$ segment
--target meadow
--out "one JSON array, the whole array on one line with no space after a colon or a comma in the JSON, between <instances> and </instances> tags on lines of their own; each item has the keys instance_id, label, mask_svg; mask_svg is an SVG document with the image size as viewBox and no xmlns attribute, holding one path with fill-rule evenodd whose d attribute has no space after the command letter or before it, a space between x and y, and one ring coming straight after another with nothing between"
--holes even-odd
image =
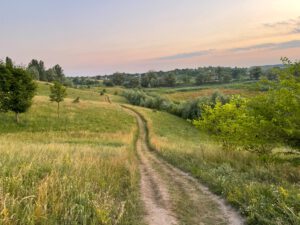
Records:
<instances>
[{"instance_id":1,"label":"meadow","mask_svg":"<svg viewBox=\"0 0 300 225\"><path fill-rule=\"evenodd\" d=\"M245 151L225 151L207 135L201 132L189 123L182 119L164 112L156 111L139 107L132 107L144 117L147 122L149 131L150 144L157 154L173 165L187 172L207 185L213 192L224 197L228 203L237 208L246 219L247 224L283 225L290 224L300 224L300 158L296 156L288 156L280 154L275 154L270 157L261 157L255 154Z\"/></svg>"},{"instance_id":2,"label":"meadow","mask_svg":"<svg viewBox=\"0 0 300 225\"><path fill-rule=\"evenodd\" d=\"M134 145L137 132L135 119L117 106L102 101L102 97L94 92L72 89L68 89L68 97L62 105L60 119L57 118L56 109L56 104L49 101L49 84L39 84L38 95L34 99L33 105L27 113L21 115L21 124L16 124L12 113L0 113L0 163L1 167L0 176L0 224L7 224L124 224L140 224L140 202L138 196L138 187L139 177ZM73 99L80 96L80 103L73 103Z\"/></svg>"}]
</instances>

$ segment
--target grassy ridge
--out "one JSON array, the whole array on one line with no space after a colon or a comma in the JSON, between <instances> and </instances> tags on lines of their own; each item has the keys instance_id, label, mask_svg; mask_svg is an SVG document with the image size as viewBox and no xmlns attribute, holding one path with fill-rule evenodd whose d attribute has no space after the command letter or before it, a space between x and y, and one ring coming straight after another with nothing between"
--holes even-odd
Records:
<instances>
[{"instance_id":1,"label":"grassy ridge","mask_svg":"<svg viewBox=\"0 0 300 225\"><path fill-rule=\"evenodd\" d=\"M179 118L163 112L155 112L151 110L138 107L133 107L142 114L147 121L149 127L150 143L158 152L161 156L172 164L188 172L209 186L211 190L227 199L229 203L238 208L247 219L247 224L280 224L284 225L289 224L300 224L300 173L299 158L291 157L290 160L283 160L282 156L274 156L270 159L266 160L248 152L225 151L211 141L205 134L201 133L190 124Z\"/></svg>"},{"instance_id":2,"label":"grassy ridge","mask_svg":"<svg viewBox=\"0 0 300 225\"><path fill-rule=\"evenodd\" d=\"M134 141L136 134L136 127L134 118L122 111L119 107L106 103L91 101L88 93L84 98L89 99L78 104L72 103L72 99L66 99L62 107L61 118L57 119L55 104L49 102L48 97L40 96L35 97L33 105L29 112L21 116L21 124L15 124L12 113L0 114L0 163L1 167L0 174L0 224L136 224L140 224L140 210L138 196L138 173L134 147ZM39 94L43 90L46 96L46 88L42 90L40 85Z\"/></svg>"}]
</instances>

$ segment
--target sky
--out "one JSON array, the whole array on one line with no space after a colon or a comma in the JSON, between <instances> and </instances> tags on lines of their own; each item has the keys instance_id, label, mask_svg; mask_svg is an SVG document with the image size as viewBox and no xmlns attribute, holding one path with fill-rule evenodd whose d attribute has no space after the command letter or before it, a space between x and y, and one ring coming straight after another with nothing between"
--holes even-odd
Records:
<instances>
[{"instance_id":1,"label":"sky","mask_svg":"<svg viewBox=\"0 0 300 225\"><path fill-rule=\"evenodd\" d=\"M67 76L86 76L110 74L116 72L145 72L151 70L168 70L178 68L196 68L202 66L239 66L246 67L255 65L278 64L281 57L286 56L293 60L300 60L300 0L161 0L28 0L24 1L16 0L0 0L0 58L7 56L11 57L16 64L25 65L33 58L42 59L47 67L60 64L64 69Z\"/></svg>"}]
</instances>

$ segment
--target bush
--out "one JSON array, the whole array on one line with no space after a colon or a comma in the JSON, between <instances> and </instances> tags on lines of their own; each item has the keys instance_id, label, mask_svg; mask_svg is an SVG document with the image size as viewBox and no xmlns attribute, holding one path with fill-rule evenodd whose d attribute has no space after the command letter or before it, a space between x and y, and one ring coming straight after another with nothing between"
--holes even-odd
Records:
<instances>
[{"instance_id":1,"label":"bush","mask_svg":"<svg viewBox=\"0 0 300 225\"><path fill-rule=\"evenodd\" d=\"M263 154L270 153L275 144L287 144L290 146L299 148L300 144L300 77L296 74L300 74L300 63L294 64L289 64L285 70L280 71L280 75L278 81L261 81L264 85L268 87L268 91L251 99L243 99L239 97L235 97L227 103L222 102L221 98L217 98L217 102L215 106L207 105L203 107L204 111L202 118L194 121L194 125L211 133L226 146L231 148L238 146L248 150Z\"/></svg>"},{"instance_id":2,"label":"bush","mask_svg":"<svg viewBox=\"0 0 300 225\"><path fill-rule=\"evenodd\" d=\"M155 94L149 94L143 91L139 90L128 90L123 93L123 95L131 104L149 108L154 109L165 111L185 119L193 120L198 118L202 116L203 105L207 104L214 107L218 99L223 103L221 104L228 102L228 98L222 94L218 92L214 93L212 97L208 98L204 97L189 101L176 103L164 98L159 95Z\"/></svg>"}]
</instances>

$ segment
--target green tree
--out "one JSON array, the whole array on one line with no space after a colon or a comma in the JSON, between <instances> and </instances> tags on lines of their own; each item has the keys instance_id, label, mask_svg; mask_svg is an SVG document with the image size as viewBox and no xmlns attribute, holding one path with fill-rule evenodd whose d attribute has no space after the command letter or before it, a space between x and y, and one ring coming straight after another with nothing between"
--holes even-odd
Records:
<instances>
[{"instance_id":1,"label":"green tree","mask_svg":"<svg viewBox=\"0 0 300 225\"><path fill-rule=\"evenodd\" d=\"M114 73L112 76L112 81L114 84L115 85L123 85L123 84L125 80L125 75L122 73L116 72L118 73Z\"/></svg>"},{"instance_id":2,"label":"green tree","mask_svg":"<svg viewBox=\"0 0 300 225\"><path fill-rule=\"evenodd\" d=\"M36 89L36 85L33 80L31 75L25 70L21 68L17 68L11 65L12 64L8 64L4 68L3 64L0 68L0 97L1 95L0 106L3 111L11 111L15 113L16 121L19 124L19 114L25 112L29 109L32 104L32 100L35 94Z\"/></svg>"},{"instance_id":3,"label":"green tree","mask_svg":"<svg viewBox=\"0 0 300 225\"><path fill-rule=\"evenodd\" d=\"M54 85L50 86L50 101L52 102L56 102L57 104L57 113L59 119L60 113L60 102L64 101L64 98L67 96L66 89L62 84L56 81L55 83L54 81Z\"/></svg>"},{"instance_id":4,"label":"green tree","mask_svg":"<svg viewBox=\"0 0 300 225\"><path fill-rule=\"evenodd\" d=\"M6 67L9 69L13 69L14 66L13 63L12 59L8 57L7 56L5 60L6 64Z\"/></svg>"},{"instance_id":5,"label":"green tree","mask_svg":"<svg viewBox=\"0 0 300 225\"><path fill-rule=\"evenodd\" d=\"M172 73L167 74L164 78L164 82L166 86L170 87L174 87L176 84L176 78L174 74Z\"/></svg>"},{"instance_id":6,"label":"green tree","mask_svg":"<svg viewBox=\"0 0 300 225\"><path fill-rule=\"evenodd\" d=\"M259 80L259 78L260 78L262 74L262 70L261 67L253 67L250 71L250 76L252 79Z\"/></svg>"},{"instance_id":7,"label":"green tree","mask_svg":"<svg viewBox=\"0 0 300 225\"><path fill-rule=\"evenodd\" d=\"M56 75L56 78L55 79L62 83L64 81L65 77L64 72L61 66L57 64L58 65L55 65L52 69Z\"/></svg>"},{"instance_id":8,"label":"green tree","mask_svg":"<svg viewBox=\"0 0 300 225\"><path fill-rule=\"evenodd\" d=\"M29 63L27 68L30 69L30 68L34 68L38 71L39 75L39 80L43 81L47 81L47 78L45 69L44 62L40 60L41 61L39 61L35 59L34 59Z\"/></svg>"},{"instance_id":9,"label":"green tree","mask_svg":"<svg viewBox=\"0 0 300 225\"><path fill-rule=\"evenodd\" d=\"M52 68L49 69L45 71L47 81L51 82L57 80L58 80L57 77L57 75L54 69Z\"/></svg>"},{"instance_id":10,"label":"green tree","mask_svg":"<svg viewBox=\"0 0 300 225\"><path fill-rule=\"evenodd\" d=\"M12 80L12 76L11 71L7 69L5 64L0 64L0 112L5 112L9 110L9 97L11 84Z\"/></svg>"}]
</instances>

